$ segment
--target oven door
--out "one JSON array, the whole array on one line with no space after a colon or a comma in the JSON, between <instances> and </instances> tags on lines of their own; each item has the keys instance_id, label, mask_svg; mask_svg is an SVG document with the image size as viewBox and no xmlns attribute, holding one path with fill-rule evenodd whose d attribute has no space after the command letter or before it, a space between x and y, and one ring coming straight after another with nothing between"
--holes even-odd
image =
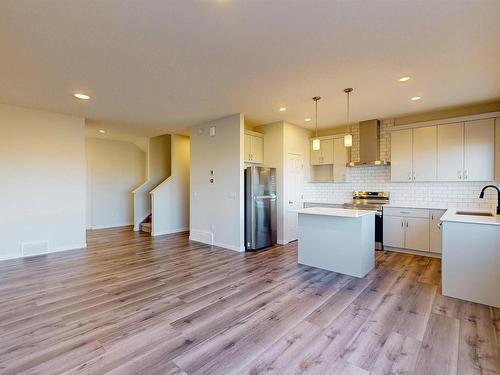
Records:
<instances>
[{"instance_id":1,"label":"oven door","mask_svg":"<svg viewBox=\"0 0 500 375\"><path fill-rule=\"evenodd\" d=\"M378 250L383 250L383 219L382 212L377 211L375 217L375 249Z\"/></svg>"}]
</instances>

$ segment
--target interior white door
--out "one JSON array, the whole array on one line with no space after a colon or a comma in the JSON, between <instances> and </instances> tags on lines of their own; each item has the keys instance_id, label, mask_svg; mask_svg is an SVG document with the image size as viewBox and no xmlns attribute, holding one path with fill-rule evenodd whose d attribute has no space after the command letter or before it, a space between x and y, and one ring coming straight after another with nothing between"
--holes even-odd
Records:
<instances>
[{"instance_id":1,"label":"interior white door","mask_svg":"<svg viewBox=\"0 0 500 375\"><path fill-rule=\"evenodd\" d=\"M285 226L284 230L286 242L297 240L298 236L298 217L297 210L303 208L303 188L304 176L303 157L302 155L287 153L285 180L284 179L285 193L285 197L284 204L286 212L285 217Z\"/></svg>"},{"instance_id":2,"label":"interior white door","mask_svg":"<svg viewBox=\"0 0 500 375\"><path fill-rule=\"evenodd\" d=\"M430 126L428 127L415 128L413 131L413 181L436 181L437 173L437 126Z\"/></svg>"},{"instance_id":3,"label":"interior white door","mask_svg":"<svg viewBox=\"0 0 500 375\"><path fill-rule=\"evenodd\" d=\"M437 177L438 181L463 181L464 145L464 124L460 122L458 123L454 123L439 125L437 130L438 138Z\"/></svg>"},{"instance_id":4,"label":"interior white door","mask_svg":"<svg viewBox=\"0 0 500 375\"><path fill-rule=\"evenodd\" d=\"M406 228L405 239L405 248L410 249L424 251L429 251L429 243L430 239L429 230L429 218L419 218L407 217L405 221Z\"/></svg>"},{"instance_id":5,"label":"interior white door","mask_svg":"<svg viewBox=\"0 0 500 375\"><path fill-rule=\"evenodd\" d=\"M412 173L413 169L412 162L412 129L393 131L391 134L391 180L397 182L407 182L412 181Z\"/></svg>"},{"instance_id":6,"label":"interior white door","mask_svg":"<svg viewBox=\"0 0 500 375\"><path fill-rule=\"evenodd\" d=\"M495 140L495 128L494 119L485 119L481 120L470 121L465 123L464 176L464 181L492 181L494 178Z\"/></svg>"}]
</instances>

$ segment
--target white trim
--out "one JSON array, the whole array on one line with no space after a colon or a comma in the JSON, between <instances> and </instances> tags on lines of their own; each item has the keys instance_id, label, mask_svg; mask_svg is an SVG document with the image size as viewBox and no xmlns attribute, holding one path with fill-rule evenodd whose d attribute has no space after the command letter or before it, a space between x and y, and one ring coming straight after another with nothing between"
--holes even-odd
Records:
<instances>
[{"instance_id":1,"label":"white trim","mask_svg":"<svg viewBox=\"0 0 500 375\"><path fill-rule=\"evenodd\" d=\"M392 247L388 246L384 246L384 251L388 251L395 252L404 253L429 257L436 258L441 258L441 253L437 253L426 251L421 251L408 249Z\"/></svg>"},{"instance_id":2,"label":"white trim","mask_svg":"<svg viewBox=\"0 0 500 375\"><path fill-rule=\"evenodd\" d=\"M240 252L244 252L245 250L245 248L222 243L218 242L214 242L213 245L214 246L215 246L227 249L234 251Z\"/></svg>"},{"instance_id":3,"label":"white trim","mask_svg":"<svg viewBox=\"0 0 500 375\"><path fill-rule=\"evenodd\" d=\"M37 254L33 254L22 256L24 255L15 256L4 258L0 258L0 261L26 258L43 255L49 255L53 253L55 253L72 250L83 249L87 248L87 243L82 243L80 244L75 244L67 246L63 246L51 249L50 251Z\"/></svg>"},{"instance_id":4,"label":"white trim","mask_svg":"<svg viewBox=\"0 0 500 375\"><path fill-rule=\"evenodd\" d=\"M264 134L262 133L257 132L245 129L244 132L244 134L250 135L258 137L264 138Z\"/></svg>"},{"instance_id":5,"label":"white trim","mask_svg":"<svg viewBox=\"0 0 500 375\"><path fill-rule=\"evenodd\" d=\"M470 121L484 119L494 118L500 116L500 111L496 111L498 112L493 112L471 115L456 117L433 120L421 122L412 123L403 125L396 125L387 129L390 132L395 131L429 126L449 124L450 123Z\"/></svg>"},{"instance_id":6,"label":"white trim","mask_svg":"<svg viewBox=\"0 0 500 375\"><path fill-rule=\"evenodd\" d=\"M213 234L212 232L202 231L203 230L190 229L190 234L189 239L193 241L199 242L211 245L213 245Z\"/></svg>"},{"instance_id":7,"label":"white trim","mask_svg":"<svg viewBox=\"0 0 500 375\"><path fill-rule=\"evenodd\" d=\"M151 232L151 236L157 236L170 234L186 232L189 231L189 227L183 227L185 228L181 228L169 230L162 232Z\"/></svg>"},{"instance_id":8,"label":"white trim","mask_svg":"<svg viewBox=\"0 0 500 375\"><path fill-rule=\"evenodd\" d=\"M88 230L92 230L107 229L122 227L129 226L133 226L133 222L130 222L126 223L118 223L100 226L92 226L86 229Z\"/></svg>"}]
</instances>

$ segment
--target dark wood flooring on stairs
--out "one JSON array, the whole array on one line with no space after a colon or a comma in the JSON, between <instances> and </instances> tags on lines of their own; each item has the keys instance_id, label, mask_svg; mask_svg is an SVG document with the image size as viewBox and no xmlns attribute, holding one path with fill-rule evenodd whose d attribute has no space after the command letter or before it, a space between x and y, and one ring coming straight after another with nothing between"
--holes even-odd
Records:
<instances>
[{"instance_id":1,"label":"dark wood flooring on stairs","mask_svg":"<svg viewBox=\"0 0 500 375\"><path fill-rule=\"evenodd\" d=\"M0 262L0 374L323 374L437 374L500 374L500 309L444 297L440 293L440 260L391 252L377 252L377 268L362 280L297 264L297 243L251 254L242 254L189 241L187 234L154 237L126 228L92 231L88 233L88 249L63 252L37 257Z\"/></svg>"}]
</instances>

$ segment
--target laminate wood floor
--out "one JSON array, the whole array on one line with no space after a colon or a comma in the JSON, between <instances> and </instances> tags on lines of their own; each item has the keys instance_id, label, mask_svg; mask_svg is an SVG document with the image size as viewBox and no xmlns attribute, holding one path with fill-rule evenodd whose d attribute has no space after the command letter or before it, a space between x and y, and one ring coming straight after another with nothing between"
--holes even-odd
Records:
<instances>
[{"instance_id":1,"label":"laminate wood floor","mask_svg":"<svg viewBox=\"0 0 500 375\"><path fill-rule=\"evenodd\" d=\"M0 262L0 374L65 374L383 374L500 374L500 311L486 306L444 297L440 294L440 260L388 252L377 252L377 267L364 280L297 264L297 249L295 243L252 254L242 254L189 241L186 233L152 238L142 233L134 233L129 227L88 232L88 249L71 251L24 259Z\"/></svg>"}]
</instances>

